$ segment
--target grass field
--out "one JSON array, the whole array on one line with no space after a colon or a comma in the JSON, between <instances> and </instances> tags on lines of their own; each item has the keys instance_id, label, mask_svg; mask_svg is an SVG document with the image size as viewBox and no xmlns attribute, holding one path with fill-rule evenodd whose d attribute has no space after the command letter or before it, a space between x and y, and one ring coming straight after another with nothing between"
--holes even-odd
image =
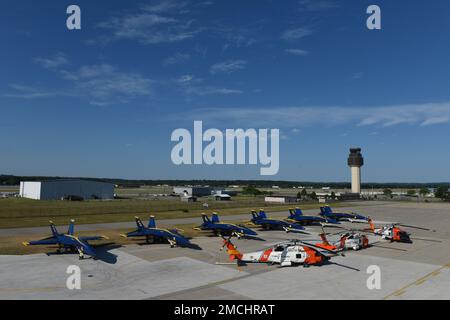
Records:
<instances>
[{"instance_id":1,"label":"grass field","mask_svg":"<svg viewBox=\"0 0 450 320\"><path fill-rule=\"evenodd\" d=\"M70 219L76 219L77 224L87 224L132 221L136 215L146 216L150 214L156 215L158 219L171 219L193 217L197 216L203 212L209 213L215 210L222 215L245 214L254 209L264 208L269 212L287 210L293 205L269 205L265 203L263 197L243 197L239 196L228 202L218 202L208 199L201 199L196 203L183 203L179 199L163 200L123 200L74 202L64 201L40 201L18 198L0 199L0 228L10 228L44 226L51 220L56 224L67 224ZM303 209L318 208L320 204L299 204ZM202 207L206 201L209 205L208 210ZM339 202L331 205L339 207Z\"/></svg>"}]
</instances>

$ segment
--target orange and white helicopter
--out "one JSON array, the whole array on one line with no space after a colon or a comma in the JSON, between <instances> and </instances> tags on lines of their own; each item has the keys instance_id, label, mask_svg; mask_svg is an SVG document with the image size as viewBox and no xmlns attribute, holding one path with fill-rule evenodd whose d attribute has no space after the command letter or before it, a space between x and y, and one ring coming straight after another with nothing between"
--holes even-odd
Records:
<instances>
[{"instance_id":1,"label":"orange and white helicopter","mask_svg":"<svg viewBox=\"0 0 450 320\"><path fill-rule=\"evenodd\" d=\"M340 239L338 241L331 243L328 240L325 232L322 227L322 233L318 235L322 238L322 243L316 243L315 245L318 247L334 251L353 250L357 251L358 250L367 248L369 245L369 240L367 236L359 232L353 230L345 231L335 234L336 235L340 235Z\"/></svg>"},{"instance_id":2,"label":"orange and white helicopter","mask_svg":"<svg viewBox=\"0 0 450 320\"><path fill-rule=\"evenodd\" d=\"M329 261L331 257L344 254L335 251L322 248L316 246L299 240L290 240L286 242L278 244L270 248L259 251L247 253L241 253L233 243L228 239L222 238L225 240L222 248L226 247L231 262L236 261L238 265L249 263L255 263L278 264L282 267L301 265L308 267L312 265L321 265Z\"/></svg>"},{"instance_id":3,"label":"orange and white helicopter","mask_svg":"<svg viewBox=\"0 0 450 320\"><path fill-rule=\"evenodd\" d=\"M368 229L364 229L365 232L373 233L375 235L381 236L383 240L387 240L393 242L412 243L411 234L401 229L400 226L428 231L436 232L435 230L414 226L398 223L394 223L383 226L377 229L373 221L369 216L368 221L370 228Z\"/></svg>"}]
</instances>

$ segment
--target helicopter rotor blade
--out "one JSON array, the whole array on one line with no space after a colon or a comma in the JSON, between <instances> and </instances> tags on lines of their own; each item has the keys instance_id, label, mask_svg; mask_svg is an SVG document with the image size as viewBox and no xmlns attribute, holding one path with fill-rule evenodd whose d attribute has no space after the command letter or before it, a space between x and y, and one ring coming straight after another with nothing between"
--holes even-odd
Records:
<instances>
[{"instance_id":1,"label":"helicopter rotor blade","mask_svg":"<svg viewBox=\"0 0 450 320\"><path fill-rule=\"evenodd\" d=\"M436 230L432 229L430 229L422 227L415 226L409 225L398 223L397 225L409 228L411 228L427 231L436 232Z\"/></svg>"},{"instance_id":2,"label":"helicopter rotor blade","mask_svg":"<svg viewBox=\"0 0 450 320\"><path fill-rule=\"evenodd\" d=\"M426 241L438 243L442 243L442 241L430 239L418 238L413 238L411 237L412 240L415 240Z\"/></svg>"},{"instance_id":3,"label":"helicopter rotor blade","mask_svg":"<svg viewBox=\"0 0 450 320\"><path fill-rule=\"evenodd\" d=\"M345 265L338 263L329 261L328 263L330 264L334 264L334 265L348 269L359 272L362 270L356 268Z\"/></svg>"},{"instance_id":4,"label":"helicopter rotor blade","mask_svg":"<svg viewBox=\"0 0 450 320\"><path fill-rule=\"evenodd\" d=\"M320 251L324 251L329 253L333 255L346 256L343 253L327 249L323 248L307 242L301 241L298 242L302 245L304 245L310 247L320 252Z\"/></svg>"},{"instance_id":5,"label":"helicopter rotor blade","mask_svg":"<svg viewBox=\"0 0 450 320\"><path fill-rule=\"evenodd\" d=\"M379 248L393 250L398 251L407 252L407 250L398 248L388 247L374 245L370 245L370 247L374 247Z\"/></svg>"}]
</instances>

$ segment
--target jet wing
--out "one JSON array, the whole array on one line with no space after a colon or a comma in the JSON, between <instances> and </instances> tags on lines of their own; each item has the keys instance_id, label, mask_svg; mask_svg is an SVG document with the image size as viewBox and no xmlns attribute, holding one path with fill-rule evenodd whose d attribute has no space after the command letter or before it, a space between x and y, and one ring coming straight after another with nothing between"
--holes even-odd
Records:
<instances>
[{"instance_id":1,"label":"jet wing","mask_svg":"<svg viewBox=\"0 0 450 320\"><path fill-rule=\"evenodd\" d=\"M84 237L78 237L81 241L85 242L86 241L105 240L108 240L109 238L105 236L86 236Z\"/></svg>"},{"instance_id":2,"label":"jet wing","mask_svg":"<svg viewBox=\"0 0 450 320\"><path fill-rule=\"evenodd\" d=\"M144 232L145 228L144 230L137 230L130 232L126 234L122 234L122 237L126 237L124 238L131 237L138 237L145 236L149 235L149 233L145 231Z\"/></svg>"},{"instance_id":3,"label":"jet wing","mask_svg":"<svg viewBox=\"0 0 450 320\"><path fill-rule=\"evenodd\" d=\"M47 238L40 240L28 242L25 242L22 244L26 246L31 245L55 245L59 243L58 239L55 237L51 237Z\"/></svg>"}]
</instances>

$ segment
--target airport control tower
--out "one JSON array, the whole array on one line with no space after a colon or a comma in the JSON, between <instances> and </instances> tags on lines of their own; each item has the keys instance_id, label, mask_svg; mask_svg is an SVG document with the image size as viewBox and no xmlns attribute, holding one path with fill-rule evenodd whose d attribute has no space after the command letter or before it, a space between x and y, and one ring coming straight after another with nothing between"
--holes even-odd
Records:
<instances>
[{"instance_id":1,"label":"airport control tower","mask_svg":"<svg viewBox=\"0 0 450 320\"><path fill-rule=\"evenodd\" d=\"M364 164L364 160L361 153L361 148L351 148L350 150L350 154L348 158L348 165L349 165L351 169L352 183L352 193L359 194L361 193L361 168Z\"/></svg>"}]
</instances>

